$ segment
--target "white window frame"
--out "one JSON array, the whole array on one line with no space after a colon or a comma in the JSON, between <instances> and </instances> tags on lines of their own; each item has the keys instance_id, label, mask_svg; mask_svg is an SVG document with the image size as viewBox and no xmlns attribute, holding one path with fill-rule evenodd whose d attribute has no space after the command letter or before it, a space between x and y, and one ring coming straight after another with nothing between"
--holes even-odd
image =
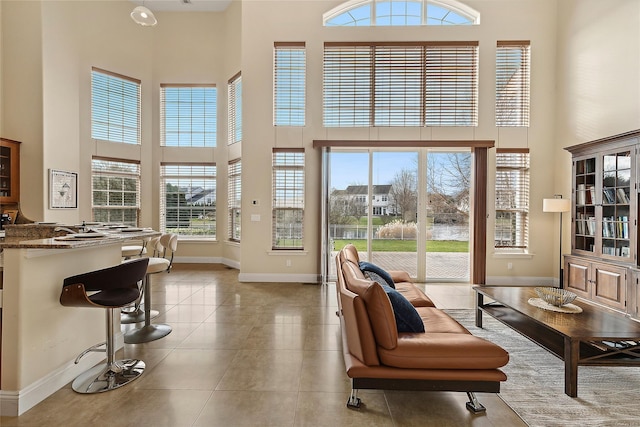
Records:
<instances>
[{"instance_id":1,"label":"white window frame","mask_svg":"<svg viewBox=\"0 0 640 427\"><path fill-rule=\"evenodd\" d=\"M217 202L216 167L215 163L162 163L160 174L160 232L177 234L182 238L209 239L215 240L217 235ZM178 206L169 206L168 199L170 194L167 190L169 185L177 188ZM188 222L183 220L184 216L188 218ZM175 212L175 217L168 213ZM184 201L180 198L183 193ZM193 203L190 199L196 199Z\"/></svg>"},{"instance_id":2,"label":"white window frame","mask_svg":"<svg viewBox=\"0 0 640 427\"><path fill-rule=\"evenodd\" d=\"M141 81L136 79L94 67L92 67L91 77L91 137L95 140L133 144L141 144Z\"/></svg>"},{"instance_id":3,"label":"white window frame","mask_svg":"<svg viewBox=\"0 0 640 427\"><path fill-rule=\"evenodd\" d=\"M272 160L272 196L273 200L272 213L272 250L304 250L304 230L305 156L304 149L273 149Z\"/></svg>"},{"instance_id":4,"label":"white window frame","mask_svg":"<svg viewBox=\"0 0 640 427\"><path fill-rule=\"evenodd\" d=\"M161 126L160 145L174 147L201 147L212 148L217 146L217 89L215 84L160 84L160 114Z\"/></svg>"},{"instance_id":5,"label":"white window frame","mask_svg":"<svg viewBox=\"0 0 640 427\"><path fill-rule=\"evenodd\" d=\"M323 72L323 126L328 127L358 127L393 126L416 127L421 126L478 127L479 94L478 41L430 41L426 42L384 42L378 43L360 42L326 42L324 49Z\"/></svg>"},{"instance_id":6,"label":"white window frame","mask_svg":"<svg viewBox=\"0 0 640 427\"><path fill-rule=\"evenodd\" d=\"M140 163L132 161L119 159L93 157L92 162L92 180L91 184L92 192L92 220L98 222L121 223L133 226L139 226L140 202L141 193L140 188ZM103 189L96 189L101 178L106 178L107 187ZM134 182L134 190L127 189L126 182ZM107 203L99 203L102 199Z\"/></svg>"},{"instance_id":7,"label":"white window frame","mask_svg":"<svg viewBox=\"0 0 640 427\"><path fill-rule=\"evenodd\" d=\"M229 162L228 165L228 237L229 241L240 242L241 238L241 227L242 217L241 213L242 197L242 189L241 174L242 172L241 159L237 159Z\"/></svg>"},{"instance_id":8,"label":"white window frame","mask_svg":"<svg viewBox=\"0 0 640 427\"><path fill-rule=\"evenodd\" d=\"M306 51L304 42L275 42L274 47L274 101L273 122L274 126L305 126L306 96Z\"/></svg>"},{"instance_id":9,"label":"white window frame","mask_svg":"<svg viewBox=\"0 0 640 427\"><path fill-rule=\"evenodd\" d=\"M496 149L495 213L494 246L497 253L527 253L529 248L529 203L530 181L530 155L528 149Z\"/></svg>"},{"instance_id":10,"label":"white window frame","mask_svg":"<svg viewBox=\"0 0 640 427\"><path fill-rule=\"evenodd\" d=\"M242 84L241 73L239 72L228 81L228 146L242 141Z\"/></svg>"},{"instance_id":11,"label":"white window frame","mask_svg":"<svg viewBox=\"0 0 640 427\"><path fill-rule=\"evenodd\" d=\"M528 127L530 123L530 76L531 64L530 41L498 41L496 49L496 78L495 111L496 127Z\"/></svg>"}]
</instances>

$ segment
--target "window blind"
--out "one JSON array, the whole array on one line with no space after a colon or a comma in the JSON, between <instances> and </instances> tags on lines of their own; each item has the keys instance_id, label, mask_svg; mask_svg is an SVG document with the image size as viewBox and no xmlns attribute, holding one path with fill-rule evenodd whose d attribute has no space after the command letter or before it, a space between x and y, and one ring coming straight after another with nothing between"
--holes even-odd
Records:
<instances>
[{"instance_id":1,"label":"window blind","mask_svg":"<svg viewBox=\"0 0 640 427\"><path fill-rule=\"evenodd\" d=\"M216 164L198 164L162 163L160 176L161 182L160 225L161 232L178 234L182 237L186 236L216 238Z\"/></svg>"},{"instance_id":2,"label":"window blind","mask_svg":"<svg viewBox=\"0 0 640 427\"><path fill-rule=\"evenodd\" d=\"M376 46L374 52L375 63L374 84L374 96L375 100L374 115L374 126L421 126L423 122L422 118L424 113L422 102L424 49L420 46Z\"/></svg>"},{"instance_id":3,"label":"window blind","mask_svg":"<svg viewBox=\"0 0 640 427\"><path fill-rule=\"evenodd\" d=\"M141 84L139 80L103 70L93 67L92 72L91 103L91 125L92 139L133 144L140 144L141 137L140 112L140 106Z\"/></svg>"},{"instance_id":4,"label":"window blind","mask_svg":"<svg viewBox=\"0 0 640 427\"><path fill-rule=\"evenodd\" d=\"M242 87L241 74L238 73L228 81L228 144L230 145L242 141Z\"/></svg>"},{"instance_id":5,"label":"window blind","mask_svg":"<svg viewBox=\"0 0 640 427\"><path fill-rule=\"evenodd\" d=\"M354 43L325 43L323 87L323 122L325 127L410 126L478 126L478 42L466 42Z\"/></svg>"},{"instance_id":6,"label":"window blind","mask_svg":"<svg viewBox=\"0 0 640 427\"><path fill-rule=\"evenodd\" d=\"M160 103L161 137L160 142L161 146L184 147L215 147L217 138L217 90L215 84L205 85L197 85L183 84L179 85L161 84L160 91Z\"/></svg>"},{"instance_id":7,"label":"window blind","mask_svg":"<svg viewBox=\"0 0 640 427\"><path fill-rule=\"evenodd\" d=\"M272 180L272 195L273 199L272 222L272 249L303 249L304 192L305 181L304 176L304 149L273 149L272 158L273 173Z\"/></svg>"},{"instance_id":8,"label":"window blind","mask_svg":"<svg viewBox=\"0 0 640 427\"><path fill-rule=\"evenodd\" d=\"M495 248L505 248L524 249L528 248L528 223L529 201L529 149L497 149L496 156L496 184L495 193L496 197L495 206L496 213L495 232Z\"/></svg>"},{"instance_id":9,"label":"window blind","mask_svg":"<svg viewBox=\"0 0 640 427\"><path fill-rule=\"evenodd\" d=\"M305 84L306 58L305 43L274 43L274 126L305 126L305 110L306 98Z\"/></svg>"},{"instance_id":10,"label":"window blind","mask_svg":"<svg viewBox=\"0 0 640 427\"><path fill-rule=\"evenodd\" d=\"M228 238L232 241L240 241L241 235L241 162L239 159L229 162L228 167Z\"/></svg>"},{"instance_id":11,"label":"window blind","mask_svg":"<svg viewBox=\"0 0 640 427\"><path fill-rule=\"evenodd\" d=\"M92 161L92 221L111 223L120 223L137 226L140 206L140 165L136 162L94 157Z\"/></svg>"},{"instance_id":12,"label":"window blind","mask_svg":"<svg viewBox=\"0 0 640 427\"><path fill-rule=\"evenodd\" d=\"M528 127L530 118L530 41L498 41L496 53L496 126L521 126Z\"/></svg>"},{"instance_id":13,"label":"window blind","mask_svg":"<svg viewBox=\"0 0 640 427\"><path fill-rule=\"evenodd\" d=\"M323 102L324 127L366 127L371 126L372 76L372 51L370 46L350 46L325 44L324 57Z\"/></svg>"},{"instance_id":14,"label":"window blind","mask_svg":"<svg viewBox=\"0 0 640 427\"><path fill-rule=\"evenodd\" d=\"M431 44L426 46L425 71L425 126L477 126L478 122L478 46L477 42L449 43L444 42Z\"/></svg>"}]
</instances>

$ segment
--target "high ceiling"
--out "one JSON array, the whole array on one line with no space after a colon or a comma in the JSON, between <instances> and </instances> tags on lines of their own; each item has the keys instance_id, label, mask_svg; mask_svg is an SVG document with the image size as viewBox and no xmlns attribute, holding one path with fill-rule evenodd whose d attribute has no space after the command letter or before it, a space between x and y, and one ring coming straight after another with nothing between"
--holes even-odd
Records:
<instances>
[{"instance_id":1,"label":"high ceiling","mask_svg":"<svg viewBox=\"0 0 640 427\"><path fill-rule=\"evenodd\" d=\"M137 5L143 5L150 9L153 12L206 12L217 12L225 10L232 0L143 0L131 0L131 2Z\"/></svg>"}]
</instances>

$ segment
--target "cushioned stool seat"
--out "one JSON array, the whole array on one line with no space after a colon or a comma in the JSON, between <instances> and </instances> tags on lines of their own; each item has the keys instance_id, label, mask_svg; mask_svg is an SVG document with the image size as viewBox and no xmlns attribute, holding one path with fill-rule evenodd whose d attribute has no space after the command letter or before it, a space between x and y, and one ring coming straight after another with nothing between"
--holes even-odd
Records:
<instances>
[{"instance_id":1,"label":"cushioned stool seat","mask_svg":"<svg viewBox=\"0 0 640 427\"><path fill-rule=\"evenodd\" d=\"M151 296L150 275L163 272L169 272L172 266L174 254L177 248L177 234L166 233L162 235L157 241L153 240L149 243L149 247L153 249L156 256L147 258L149 262L147 268L143 286L145 322L144 326L129 331L125 333L124 338L125 343L134 344L148 342L162 338L170 333L172 329L169 325L163 324L152 324Z\"/></svg>"},{"instance_id":2,"label":"cushioned stool seat","mask_svg":"<svg viewBox=\"0 0 640 427\"><path fill-rule=\"evenodd\" d=\"M64 280L60 301L62 306L77 307L104 308L106 312L106 343L101 343L86 350L76 359L76 363L85 354L90 351L106 351L107 361L92 368L77 377L72 384L73 390L80 393L95 393L107 391L120 387L137 378L141 375L145 367L144 362L137 359L115 360L115 329L114 325L115 315L123 307L130 304L139 298L140 294L137 283L145 277L148 259L142 258L112 267L69 277ZM105 350L98 350L102 345L106 346Z\"/></svg>"}]
</instances>

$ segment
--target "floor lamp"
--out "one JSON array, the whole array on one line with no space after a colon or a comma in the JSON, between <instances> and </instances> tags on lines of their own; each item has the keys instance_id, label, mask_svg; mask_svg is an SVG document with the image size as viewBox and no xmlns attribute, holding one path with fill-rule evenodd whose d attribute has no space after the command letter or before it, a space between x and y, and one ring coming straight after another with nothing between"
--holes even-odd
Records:
<instances>
[{"instance_id":1,"label":"floor lamp","mask_svg":"<svg viewBox=\"0 0 640 427\"><path fill-rule=\"evenodd\" d=\"M570 199L563 199L561 195L554 195L554 198L547 198L543 199L543 212L560 213L560 220L559 243L559 288L563 288L563 275L562 252L562 213L570 211Z\"/></svg>"}]
</instances>

